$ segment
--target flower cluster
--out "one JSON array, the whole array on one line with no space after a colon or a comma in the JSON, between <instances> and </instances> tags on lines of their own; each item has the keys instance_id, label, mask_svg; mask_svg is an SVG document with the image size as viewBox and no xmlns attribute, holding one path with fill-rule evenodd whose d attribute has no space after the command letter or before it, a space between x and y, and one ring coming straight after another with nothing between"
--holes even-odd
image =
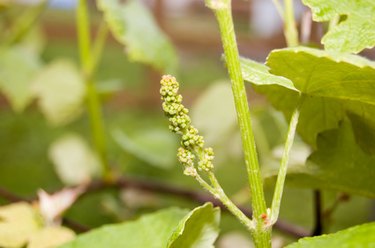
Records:
<instances>
[{"instance_id":1,"label":"flower cluster","mask_svg":"<svg viewBox=\"0 0 375 248\"><path fill-rule=\"evenodd\" d=\"M168 117L170 123L169 128L171 131L181 135L182 136L181 143L182 147L179 148L177 156L181 164L184 165L185 169L184 173L187 175L194 176L198 174L194 166L194 161L196 158L195 154L198 156L198 170L209 172L213 169L212 161L214 157L213 148L204 148L204 138L199 134L197 129L191 125L191 120L187 113L189 113L188 109L183 106L182 101L182 96L178 94L179 84L173 76L167 75L163 75L161 82L161 87L160 92L163 102L162 106L166 116Z\"/></svg>"}]
</instances>

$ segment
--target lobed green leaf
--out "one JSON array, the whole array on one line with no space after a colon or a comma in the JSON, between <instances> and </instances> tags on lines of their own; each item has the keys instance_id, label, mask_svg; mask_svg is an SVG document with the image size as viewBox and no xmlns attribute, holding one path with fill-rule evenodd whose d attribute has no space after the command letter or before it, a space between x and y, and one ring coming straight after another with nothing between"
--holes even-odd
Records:
<instances>
[{"instance_id":1,"label":"lobed green leaf","mask_svg":"<svg viewBox=\"0 0 375 248\"><path fill-rule=\"evenodd\" d=\"M303 47L275 50L271 52L267 60L267 65L271 68L270 73L286 78L292 81L295 87L304 97L304 101L301 107L301 111L299 125L297 131L306 142L316 148L316 138L319 133L326 130L338 127L338 123L349 113L357 114L362 120L368 124L370 129L375 129L374 107L375 103L375 63L359 56L351 55L338 55L321 50ZM275 108L283 112L286 117L289 118L298 101L299 93L286 87L282 87L280 83L269 84L259 81L255 87L257 91L267 96L269 100ZM358 142L363 142L358 135Z\"/></svg>"},{"instance_id":2,"label":"lobed green leaf","mask_svg":"<svg viewBox=\"0 0 375 248\"><path fill-rule=\"evenodd\" d=\"M301 167L291 168L288 175L288 182L291 183L315 188L336 190L351 193L362 195L368 197L375 197L375 172L374 168L375 160L375 156L367 153L359 147L355 140L355 136L350 123L347 119L341 123L339 129L330 130L326 131L319 135L318 142L318 148L309 158L306 165Z\"/></svg>"},{"instance_id":3,"label":"lobed green leaf","mask_svg":"<svg viewBox=\"0 0 375 248\"><path fill-rule=\"evenodd\" d=\"M375 46L375 2L371 0L348 0L344 1L340 0L332 0L328 1L324 0L303 0L302 2L309 7L310 7L313 15L313 20L321 22L331 20L335 18L346 18L328 31L323 37L322 42L327 50L339 52L359 53L366 48L371 48Z\"/></svg>"}]
</instances>

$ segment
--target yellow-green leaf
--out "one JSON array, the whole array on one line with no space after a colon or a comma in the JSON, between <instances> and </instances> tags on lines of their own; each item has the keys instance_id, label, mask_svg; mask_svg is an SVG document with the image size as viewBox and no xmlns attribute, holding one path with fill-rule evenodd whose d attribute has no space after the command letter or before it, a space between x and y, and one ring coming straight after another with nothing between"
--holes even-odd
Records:
<instances>
[{"instance_id":1,"label":"yellow-green leaf","mask_svg":"<svg viewBox=\"0 0 375 248\"><path fill-rule=\"evenodd\" d=\"M8 247L10 248L23 247L31 236L41 228L41 226L38 220L37 214L33 207L30 204L21 202L22 203L17 203L0 207L0 247Z\"/></svg>"},{"instance_id":2,"label":"yellow-green leaf","mask_svg":"<svg viewBox=\"0 0 375 248\"><path fill-rule=\"evenodd\" d=\"M65 124L73 120L81 113L82 107L86 92L85 86L78 70L74 64L67 60L58 60L53 62L41 70L33 81L32 89L38 100L38 105L49 122L53 125L60 125Z\"/></svg>"},{"instance_id":3,"label":"yellow-green leaf","mask_svg":"<svg viewBox=\"0 0 375 248\"><path fill-rule=\"evenodd\" d=\"M37 55L29 49L20 46L17 46L0 50L0 91L5 94L11 105L14 110L20 112L30 103L33 98L33 94L31 90L31 85L33 78L41 67L41 63Z\"/></svg>"},{"instance_id":4,"label":"yellow-green leaf","mask_svg":"<svg viewBox=\"0 0 375 248\"><path fill-rule=\"evenodd\" d=\"M303 0L304 4L311 8L314 20L320 22L329 21L335 18L345 18L326 33L321 42L325 45L325 48L332 51L343 52L358 53L366 48L371 48L375 46L375 1L371 0L321 0Z\"/></svg>"},{"instance_id":5,"label":"yellow-green leaf","mask_svg":"<svg viewBox=\"0 0 375 248\"><path fill-rule=\"evenodd\" d=\"M57 173L60 178L65 184L70 185L76 185L84 183L90 181L92 177L96 176L100 174L100 164L98 159L95 154L90 148L83 138L78 135L74 134L66 134L54 142L51 146L49 150L49 156L53 163L55 167Z\"/></svg>"},{"instance_id":6,"label":"yellow-green leaf","mask_svg":"<svg viewBox=\"0 0 375 248\"><path fill-rule=\"evenodd\" d=\"M27 248L50 248L57 247L74 239L75 235L75 233L71 230L67 228L59 226L50 226L52 227L47 227L32 235L29 241Z\"/></svg>"}]
</instances>

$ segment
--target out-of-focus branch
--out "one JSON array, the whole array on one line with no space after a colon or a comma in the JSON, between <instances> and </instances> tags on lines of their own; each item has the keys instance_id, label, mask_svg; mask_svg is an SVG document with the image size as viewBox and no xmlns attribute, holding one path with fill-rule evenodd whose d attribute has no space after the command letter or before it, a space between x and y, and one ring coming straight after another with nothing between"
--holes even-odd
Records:
<instances>
[{"instance_id":1,"label":"out-of-focus branch","mask_svg":"<svg viewBox=\"0 0 375 248\"><path fill-rule=\"evenodd\" d=\"M102 181L94 181L88 184L84 193L79 197L84 197L89 194L106 189L114 188L115 189L123 189L132 188L145 191L150 192L174 196L191 200L201 204L208 202L212 202L215 205L226 211L226 209L221 202L214 198L209 194L184 188L169 184L149 180L131 177L120 177L110 182ZM294 224L279 220L274 226L278 230L288 235L298 238L309 236L311 235L310 231ZM0 198L6 199L10 202L26 201L31 202L37 198L31 199L24 198L10 192L5 189L0 187ZM88 231L89 228L69 219L64 218L62 223L78 232ZM247 216L251 218L252 214L251 209L239 206L238 208Z\"/></svg>"}]
</instances>

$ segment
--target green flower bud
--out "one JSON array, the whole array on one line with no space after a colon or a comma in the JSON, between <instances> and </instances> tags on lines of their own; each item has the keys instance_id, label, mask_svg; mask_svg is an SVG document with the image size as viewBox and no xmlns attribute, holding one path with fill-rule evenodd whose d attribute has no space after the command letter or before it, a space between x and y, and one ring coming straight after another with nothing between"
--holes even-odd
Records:
<instances>
[{"instance_id":1,"label":"green flower bud","mask_svg":"<svg viewBox=\"0 0 375 248\"><path fill-rule=\"evenodd\" d=\"M210 146L209 148L205 148L203 151L202 156L200 159L200 161L198 163L198 169L203 171L207 171L207 172L212 170L213 168L213 164L212 162L214 158L214 153L212 148Z\"/></svg>"},{"instance_id":2,"label":"green flower bud","mask_svg":"<svg viewBox=\"0 0 375 248\"><path fill-rule=\"evenodd\" d=\"M194 166L194 162L196 158L194 154L199 154L199 161L197 167L200 171L210 171L214 168L212 162L214 155L212 148L204 148L204 140L196 128L191 125L191 120L188 115L189 111L182 103L183 97L178 93L179 85L175 78L169 75L162 76L160 94L163 101L162 107L170 122L169 129L173 132L180 134L182 138L181 143L182 147L180 147L177 154L179 162L185 167L184 174L191 176L197 176L197 171Z\"/></svg>"},{"instance_id":3,"label":"green flower bud","mask_svg":"<svg viewBox=\"0 0 375 248\"><path fill-rule=\"evenodd\" d=\"M180 147L178 150L177 156L180 163L184 165L185 166L194 166L194 162L195 156L192 152L188 150L183 148L184 147Z\"/></svg>"},{"instance_id":4,"label":"green flower bud","mask_svg":"<svg viewBox=\"0 0 375 248\"><path fill-rule=\"evenodd\" d=\"M184 174L188 176L196 177L198 173L197 172L195 168L193 167L186 167L184 171Z\"/></svg>"}]
</instances>

